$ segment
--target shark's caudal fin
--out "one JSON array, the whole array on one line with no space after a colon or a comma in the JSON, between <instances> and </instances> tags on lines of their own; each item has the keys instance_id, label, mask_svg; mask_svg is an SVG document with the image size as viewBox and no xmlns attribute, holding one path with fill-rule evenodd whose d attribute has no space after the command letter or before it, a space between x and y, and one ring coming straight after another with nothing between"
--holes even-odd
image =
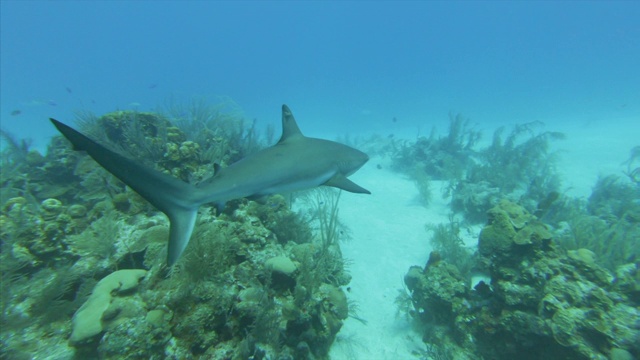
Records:
<instances>
[{"instance_id":1,"label":"shark's caudal fin","mask_svg":"<svg viewBox=\"0 0 640 360\"><path fill-rule=\"evenodd\" d=\"M85 151L103 167L169 217L170 223L170 235L168 251L168 266L173 265L181 255L188 243L194 228L198 208L201 204L189 195L197 192L193 186L141 164L135 162L101 145L74 129L54 119L50 119L54 125L73 145L75 150Z\"/></svg>"}]
</instances>

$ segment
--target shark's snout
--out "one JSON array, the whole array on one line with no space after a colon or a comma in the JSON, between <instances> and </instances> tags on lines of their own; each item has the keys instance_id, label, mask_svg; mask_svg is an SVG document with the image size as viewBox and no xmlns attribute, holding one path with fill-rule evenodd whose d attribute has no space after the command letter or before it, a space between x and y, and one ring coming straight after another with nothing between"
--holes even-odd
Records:
<instances>
[{"instance_id":1,"label":"shark's snout","mask_svg":"<svg viewBox=\"0 0 640 360\"><path fill-rule=\"evenodd\" d=\"M342 173L348 176L354 173L358 170L369 160L369 156L365 153L356 149L350 148L350 155L348 159L345 160L341 166Z\"/></svg>"},{"instance_id":2,"label":"shark's snout","mask_svg":"<svg viewBox=\"0 0 640 360\"><path fill-rule=\"evenodd\" d=\"M366 153L359 151L359 157L358 162L361 164L357 167L359 168L365 164L370 159L368 155Z\"/></svg>"}]
</instances>

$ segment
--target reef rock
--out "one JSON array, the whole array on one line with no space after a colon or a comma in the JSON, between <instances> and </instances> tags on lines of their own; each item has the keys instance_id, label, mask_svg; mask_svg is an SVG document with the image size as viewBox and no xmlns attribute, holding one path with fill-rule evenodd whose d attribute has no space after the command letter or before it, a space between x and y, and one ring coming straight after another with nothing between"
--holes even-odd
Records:
<instances>
[{"instance_id":1,"label":"reef rock","mask_svg":"<svg viewBox=\"0 0 640 360\"><path fill-rule=\"evenodd\" d=\"M583 249L568 252L555 244L548 227L514 203L504 201L489 211L489 221L480 234L479 245L479 262L491 279L490 285L470 291L453 266L441 260L423 269L412 267L404 279L411 293L412 301L422 322L448 329L447 331L431 331L426 336L426 342L456 343L465 353L474 353L486 359L539 359L544 358L611 359L625 353L640 359L640 310L629 285L636 274L636 267L628 266L630 270L620 269L617 283L609 272L598 264L593 252Z\"/></svg>"}]
</instances>

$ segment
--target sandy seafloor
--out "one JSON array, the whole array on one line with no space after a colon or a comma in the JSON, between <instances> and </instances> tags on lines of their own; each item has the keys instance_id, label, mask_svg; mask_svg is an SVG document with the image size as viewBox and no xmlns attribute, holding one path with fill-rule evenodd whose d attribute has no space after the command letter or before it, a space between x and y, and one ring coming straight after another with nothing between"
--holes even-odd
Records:
<instances>
[{"instance_id":1,"label":"sandy seafloor","mask_svg":"<svg viewBox=\"0 0 640 360\"><path fill-rule=\"evenodd\" d=\"M425 224L447 223L449 214L448 201L440 196L440 185L434 181L432 202L425 208L418 200L418 192L412 180L392 170L389 159L374 157L350 179L371 191L371 195L343 193L340 200L339 216L350 231L350 240L341 244L344 257L351 261L349 268L352 280L349 285L348 298L358 304L358 316L367 321L366 325L352 318L346 320L330 352L331 359L417 359L413 351L424 349L420 334L414 331L404 316L399 316L394 302L403 284L404 275L412 265L424 266L431 250ZM640 145L640 119L627 119L617 121L577 122L562 126L545 125L544 131L563 131L568 138L556 142L555 147L559 152L558 169L563 178L563 189L568 195L576 197L588 197L599 175L615 174L623 176L623 162L628 159L631 148ZM481 225L462 235L468 246L475 246Z\"/></svg>"},{"instance_id":2,"label":"sandy seafloor","mask_svg":"<svg viewBox=\"0 0 640 360\"><path fill-rule=\"evenodd\" d=\"M351 179L372 191L371 195L342 194L340 199L339 216L349 230L350 239L341 244L343 255L350 263L348 268L352 278L347 295L358 307L357 313L367 324L352 318L347 319L330 352L331 359L398 359L415 358L412 351L424 348L420 335L412 330L410 324L404 315L398 313L395 300L403 286L403 277L411 265L425 266L431 249L426 224L448 222L448 200L439 196L439 185L435 182L431 187L434 193L433 200L428 207L421 205L417 188L412 180L390 169L389 159L373 158Z\"/></svg>"}]
</instances>

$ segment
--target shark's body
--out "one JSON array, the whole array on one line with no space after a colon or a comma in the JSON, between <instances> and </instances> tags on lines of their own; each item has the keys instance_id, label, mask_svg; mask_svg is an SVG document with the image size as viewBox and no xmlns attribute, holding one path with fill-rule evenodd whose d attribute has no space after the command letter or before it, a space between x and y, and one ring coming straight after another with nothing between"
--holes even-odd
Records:
<instances>
[{"instance_id":1,"label":"shark's body","mask_svg":"<svg viewBox=\"0 0 640 360\"><path fill-rule=\"evenodd\" d=\"M275 145L251 155L223 169L216 167L214 176L206 182L194 186L141 164L110 150L70 127L54 119L50 119L59 131L73 144L75 149L85 151L103 167L114 175L169 217L170 223L170 235L167 261L170 266L176 262L188 244L195 224L198 208L203 204L214 203L220 208L229 200L246 197L259 197L271 194L311 188L324 185L336 187L350 192L367 194L371 192L346 179L368 161L368 157L365 153L336 142L306 137L301 133L291 112L287 106L282 106L282 120L283 132L279 142Z\"/></svg>"}]
</instances>

